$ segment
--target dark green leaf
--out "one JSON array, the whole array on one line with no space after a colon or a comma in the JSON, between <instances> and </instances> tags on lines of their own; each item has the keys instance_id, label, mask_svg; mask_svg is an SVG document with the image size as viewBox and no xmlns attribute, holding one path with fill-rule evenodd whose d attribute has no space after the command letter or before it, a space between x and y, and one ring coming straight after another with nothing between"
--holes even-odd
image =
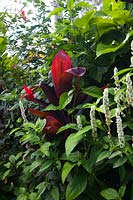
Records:
<instances>
[{"instance_id":1,"label":"dark green leaf","mask_svg":"<svg viewBox=\"0 0 133 200\"><path fill-rule=\"evenodd\" d=\"M75 200L76 198L77 197L84 191L87 185L87 176L85 175L81 175L77 176L74 176L74 178L72 180L68 185L66 191L66 200Z\"/></svg>"}]
</instances>

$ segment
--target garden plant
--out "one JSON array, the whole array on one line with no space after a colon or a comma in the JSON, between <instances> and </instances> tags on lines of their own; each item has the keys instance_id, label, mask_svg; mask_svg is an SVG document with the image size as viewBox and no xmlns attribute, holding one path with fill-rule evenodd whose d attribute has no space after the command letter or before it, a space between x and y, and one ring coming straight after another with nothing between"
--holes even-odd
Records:
<instances>
[{"instance_id":1,"label":"garden plant","mask_svg":"<svg viewBox=\"0 0 133 200\"><path fill-rule=\"evenodd\" d=\"M0 183L1 200L76 200L133 200L133 85L133 27L132 2L125 1L103 0L101 9L97 10L92 4L85 1L67 0L64 1L58 0L58 7L49 12L46 6L41 0L34 0L34 5L38 11L35 19L30 19L30 13L26 15L24 9L14 16L12 16L5 12L0 13L0 104ZM56 16L56 20L54 30L50 28L51 20L52 16Z\"/></svg>"}]
</instances>

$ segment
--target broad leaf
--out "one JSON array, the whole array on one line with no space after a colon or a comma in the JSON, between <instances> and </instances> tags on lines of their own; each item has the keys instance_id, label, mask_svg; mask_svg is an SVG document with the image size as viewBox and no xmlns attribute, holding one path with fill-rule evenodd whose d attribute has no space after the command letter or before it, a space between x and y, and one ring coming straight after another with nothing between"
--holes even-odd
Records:
<instances>
[{"instance_id":1,"label":"broad leaf","mask_svg":"<svg viewBox=\"0 0 133 200\"><path fill-rule=\"evenodd\" d=\"M109 151L102 151L99 155L96 162L99 162L105 159L106 158L108 158L111 154L111 152Z\"/></svg>"},{"instance_id":2,"label":"broad leaf","mask_svg":"<svg viewBox=\"0 0 133 200\"><path fill-rule=\"evenodd\" d=\"M102 96L102 92L103 93L101 89L95 86L90 86L90 87L83 89L82 92L93 97L94 97L98 98Z\"/></svg>"},{"instance_id":3,"label":"broad leaf","mask_svg":"<svg viewBox=\"0 0 133 200\"><path fill-rule=\"evenodd\" d=\"M83 175L78 175L80 176L74 176L74 177L70 183L68 185L66 191L66 200L75 200L76 198L77 197L84 191L87 185L87 176Z\"/></svg>"},{"instance_id":4,"label":"broad leaf","mask_svg":"<svg viewBox=\"0 0 133 200\"><path fill-rule=\"evenodd\" d=\"M124 196L126 188L126 185L122 185L119 190L119 194L121 198Z\"/></svg>"},{"instance_id":5,"label":"broad leaf","mask_svg":"<svg viewBox=\"0 0 133 200\"><path fill-rule=\"evenodd\" d=\"M70 123L65 125L61 127L60 127L56 134L57 134L69 129L76 129L77 131L77 125L73 123Z\"/></svg>"},{"instance_id":6,"label":"broad leaf","mask_svg":"<svg viewBox=\"0 0 133 200\"><path fill-rule=\"evenodd\" d=\"M61 110L65 108L71 101L73 97L73 94L69 92L67 92L63 93L60 97L59 102L59 109Z\"/></svg>"},{"instance_id":7,"label":"broad leaf","mask_svg":"<svg viewBox=\"0 0 133 200\"><path fill-rule=\"evenodd\" d=\"M114 168L120 167L120 166L124 165L125 162L126 164L127 158L126 157L122 157L118 159L114 162L113 167Z\"/></svg>"},{"instance_id":8,"label":"broad leaf","mask_svg":"<svg viewBox=\"0 0 133 200\"><path fill-rule=\"evenodd\" d=\"M108 200L112 200L117 199L119 198L119 194L118 193L115 189L111 188L108 188L103 190L99 193L103 196L101 197L103 197Z\"/></svg>"},{"instance_id":9,"label":"broad leaf","mask_svg":"<svg viewBox=\"0 0 133 200\"><path fill-rule=\"evenodd\" d=\"M65 144L66 154L69 155L76 146L82 139L85 133L89 131L90 129L91 131L91 126L87 126L83 128L76 133L74 133L69 136L68 137Z\"/></svg>"},{"instance_id":10,"label":"broad leaf","mask_svg":"<svg viewBox=\"0 0 133 200\"><path fill-rule=\"evenodd\" d=\"M61 179L62 177L62 182L64 185L64 183L66 179L66 178L70 172L76 164L74 163L66 162L63 167L62 172Z\"/></svg>"},{"instance_id":11,"label":"broad leaf","mask_svg":"<svg viewBox=\"0 0 133 200\"><path fill-rule=\"evenodd\" d=\"M102 43L98 43L96 50L96 53L97 57L101 56L101 55L109 53L113 53L122 48L123 48L128 41L131 36L133 35L133 31L129 31L131 32L127 33L125 40L122 40L124 41L119 44L120 45L109 44L109 45Z\"/></svg>"}]
</instances>

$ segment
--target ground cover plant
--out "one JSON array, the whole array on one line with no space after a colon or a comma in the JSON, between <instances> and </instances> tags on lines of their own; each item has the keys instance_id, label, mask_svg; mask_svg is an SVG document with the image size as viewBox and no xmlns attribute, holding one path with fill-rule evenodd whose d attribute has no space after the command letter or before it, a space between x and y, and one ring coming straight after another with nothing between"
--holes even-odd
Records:
<instances>
[{"instance_id":1,"label":"ground cover plant","mask_svg":"<svg viewBox=\"0 0 133 200\"><path fill-rule=\"evenodd\" d=\"M132 199L133 195L133 137L132 133L133 127L132 111L133 103L133 85L132 81L133 61L133 34L132 25L133 19L131 11L126 8L131 8L132 4L125 4L124 2L112 0L108 1L104 0L102 9L98 11L91 5L83 1L79 2L72 0L66 1L58 1L59 5L54 11L49 12L47 23L52 15L57 15L57 20L55 26L55 31L51 33L46 30L45 35L40 33L36 44L30 40L31 47L38 52L36 49L40 45L44 46L41 54L46 56L35 59L28 59L28 63L22 62L23 58L19 54L19 49L14 44L13 55L16 51L17 56L9 58L6 49L12 50L9 41L9 47L5 46L2 39L11 40L6 36L5 16L3 16L3 25L1 29L1 43L3 44L1 50L1 86L1 111L3 127L2 140L1 147L5 154L1 159L0 167L1 167L1 199L33 200L37 199L58 200L77 200L86 199L95 200L110 199L123 200ZM3 106L5 103L8 108L8 112L13 110L13 118L4 114ZM21 82L14 81L14 70L17 76L22 76ZM22 44L29 46L29 41L25 42L26 38L22 32ZM36 34L31 31L26 33L36 41ZM5 143L7 137L11 148L5 148ZM41 10L41 1L35 1ZM38 63L38 68L33 69ZM42 44L42 41L46 41L46 44ZM7 127L4 125L9 121ZM24 46L22 45L21 52ZM26 54L29 53L29 48ZM8 59L9 63L5 62Z\"/></svg>"}]
</instances>

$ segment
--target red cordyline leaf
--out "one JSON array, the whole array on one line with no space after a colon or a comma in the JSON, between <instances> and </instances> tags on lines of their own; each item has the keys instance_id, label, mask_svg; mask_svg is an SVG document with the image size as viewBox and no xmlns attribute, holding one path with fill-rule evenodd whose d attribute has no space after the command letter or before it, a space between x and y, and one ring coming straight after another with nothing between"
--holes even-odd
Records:
<instances>
[{"instance_id":1,"label":"red cordyline leaf","mask_svg":"<svg viewBox=\"0 0 133 200\"><path fill-rule=\"evenodd\" d=\"M56 94L58 98L59 98L62 93L65 92L69 91L72 87L72 74L66 73L66 70L70 69L72 67L72 63L70 58L66 53L64 50L60 50L55 56L53 60L51 69L52 77L53 82Z\"/></svg>"},{"instance_id":2,"label":"red cordyline leaf","mask_svg":"<svg viewBox=\"0 0 133 200\"><path fill-rule=\"evenodd\" d=\"M46 119L46 126L44 128L44 132L46 135L46 139L49 140L53 139L54 136L55 138L56 133L61 126L63 126L63 124L57 119L53 116L52 115L50 112L43 112L39 110L31 109L33 108L28 108L28 111L31 113L40 117L42 117Z\"/></svg>"},{"instance_id":3,"label":"red cordyline leaf","mask_svg":"<svg viewBox=\"0 0 133 200\"><path fill-rule=\"evenodd\" d=\"M33 89L28 88L25 84L23 87L25 91L26 94L20 96L20 98L25 98L29 100L33 100L34 98Z\"/></svg>"}]
</instances>

